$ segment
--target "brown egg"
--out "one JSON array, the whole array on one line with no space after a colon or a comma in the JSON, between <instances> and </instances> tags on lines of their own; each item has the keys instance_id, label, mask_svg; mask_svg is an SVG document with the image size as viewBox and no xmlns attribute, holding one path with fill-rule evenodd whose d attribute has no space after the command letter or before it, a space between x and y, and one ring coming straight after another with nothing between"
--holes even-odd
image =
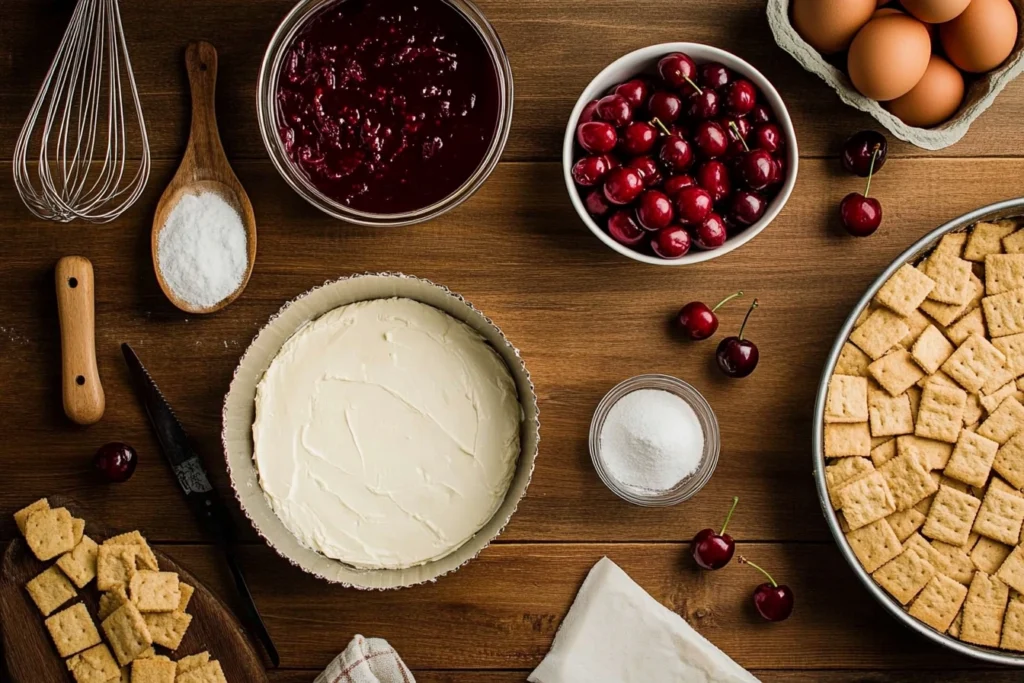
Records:
<instances>
[{"instance_id":1,"label":"brown egg","mask_svg":"<svg viewBox=\"0 0 1024 683\"><path fill-rule=\"evenodd\" d=\"M905 95L886 103L886 108L905 123L912 126L926 128L935 126L949 119L958 110L963 99L965 87L963 77L958 69L945 59L937 55L932 55L927 70L919 82Z\"/></svg>"},{"instance_id":2,"label":"brown egg","mask_svg":"<svg viewBox=\"0 0 1024 683\"><path fill-rule=\"evenodd\" d=\"M972 1L970 0L903 0L902 4L907 11L921 21L932 24L937 24L950 21L962 13Z\"/></svg>"},{"instance_id":3,"label":"brown egg","mask_svg":"<svg viewBox=\"0 0 1024 683\"><path fill-rule=\"evenodd\" d=\"M955 19L940 26L940 39L943 47L950 60L962 70L975 73L982 73L998 67L1011 53L1016 43L1018 27L1017 14L1010 0L972 0L969 6Z\"/></svg>"},{"instance_id":4,"label":"brown egg","mask_svg":"<svg viewBox=\"0 0 1024 683\"><path fill-rule=\"evenodd\" d=\"M924 24L914 18L900 14L893 14L873 19L857 34L850 47L847 61L848 73L855 87L865 96L880 101L886 101L898 98L911 90L926 72L931 54L931 42L928 30Z\"/></svg>"},{"instance_id":5,"label":"brown egg","mask_svg":"<svg viewBox=\"0 0 1024 683\"><path fill-rule=\"evenodd\" d=\"M792 19L794 27L807 43L823 54L832 54L845 50L850 44L859 29L867 23L876 7L876 0L792 0Z\"/></svg>"}]
</instances>

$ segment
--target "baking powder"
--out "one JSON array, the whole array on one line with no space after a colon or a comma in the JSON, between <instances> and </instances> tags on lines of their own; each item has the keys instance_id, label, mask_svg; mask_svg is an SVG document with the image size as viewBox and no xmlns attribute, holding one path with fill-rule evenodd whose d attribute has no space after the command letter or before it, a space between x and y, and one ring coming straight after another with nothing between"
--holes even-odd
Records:
<instances>
[{"instance_id":1,"label":"baking powder","mask_svg":"<svg viewBox=\"0 0 1024 683\"><path fill-rule=\"evenodd\" d=\"M205 192L198 195L184 194L171 211L159 235L157 265L169 289L182 301L196 308L208 308L222 301L239 288L247 270L247 238L240 214L219 195L211 192Z\"/></svg>"},{"instance_id":2,"label":"baking powder","mask_svg":"<svg viewBox=\"0 0 1024 683\"><path fill-rule=\"evenodd\" d=\"M673 488L682 480L696 471L703 457L704 435L698 416L688 403L673 393L657 389L641 389L629 393L616 402L608 412L600 431L600 457L610 475L621 484L651 491L665 491Z\"/></svg>"}]
</instances>

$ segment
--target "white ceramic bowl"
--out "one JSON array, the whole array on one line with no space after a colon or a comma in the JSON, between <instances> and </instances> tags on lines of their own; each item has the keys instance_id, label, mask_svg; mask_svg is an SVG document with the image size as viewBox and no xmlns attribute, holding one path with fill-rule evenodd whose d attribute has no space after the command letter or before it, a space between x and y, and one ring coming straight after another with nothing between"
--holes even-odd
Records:
<instances>
[{"instance_id":1,"label":"white ceramic bowl","mask_svg":"<svg viewBox=\"0 0 1024 683\"><path fill-rule=\"evenodd\" d=\"M798 171L799 157L796 137L788 111L779 93L761 73L744 60L726 51L699 43L675 42L655 45L640 49L625 55L612 63L597 75L584 90L570 115L563 141L563 175L572 203L581 219L600 240L617 252L634 260L655 265L676 266L704 262L724 255L749 242L769 225L784 207L794 187ZM571 175L574 148L576 124L584 107L591 101L604 95L613 86L639 74L654 73L659 58L674 52L682 52L688 55L697 63L718 62L754 83L773 112L786 142L786 169L787 177L778 193L768 206L762 219L728 240L718 249L707 251L693 250L679 259L664 259L641 253L617 242L589 215Z\"/></svg>"}]
</instances>

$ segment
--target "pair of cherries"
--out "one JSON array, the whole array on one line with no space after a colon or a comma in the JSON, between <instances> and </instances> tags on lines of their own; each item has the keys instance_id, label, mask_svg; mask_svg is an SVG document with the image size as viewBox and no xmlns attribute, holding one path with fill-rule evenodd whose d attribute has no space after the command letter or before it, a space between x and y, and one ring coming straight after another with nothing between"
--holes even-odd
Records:
<instances>
[{"instance_id":1,"label":"pair of cherries","mask_svg":"<svg viewBox=\"0 0 1024 683\"><path fill-rule=\"evenodd\" d=\"M748 310L737 336L727 337L721 341L716 351L716 361L721 372L730 378L743 378L751 374L757 366L759 359L759 348L751 341L744 338L745 327L752 313L759 306L756 298ZM699 341L711 337L719 328L719 320L716 314L717 310L726 303L743 295L742 290L725 298L713 307L709 307L702 302L696 301L686 304L677 315L676 322L680 329L692 340Z\"/></svg>"},{"instance_id":2,"label":"pair of cherries","mask_svg":"<svg viewBox=\"0 0 1024 683\"><path fill-rule=\"evenodd\" d=\"M725 532L738 503L738 497L734 497L731 508L720 531L706 528L697 533L691 544L691 552L696 563L704 570L717 570L726 566L735 554L735 540ZM775 622L785 620L791 615L794 605L794 594L790 586L778 584L767 571L740 555L739 561L752 567L764 574L768 581L760 584L754 589L753 600L755 608L764 619Z\"/></svg>"},{"instance_id":3,"label":"pair of cherries","mask_svg":"<svg viewBox=\"0 0 1024 683\"><path fill-rule=\"evenodd\" d=\"M842 162L845 169L849 172L868 179L864 193L849 193L840 204L840 216L844 227L849 234L856 237L864 237L873 234L878 228L882 220L882 207L878 200L869 196L872 176L881 169L887 159L887 142L884 136L874 131L863 131L850 137L843 146Z\"/></svg>"}]
</instances>

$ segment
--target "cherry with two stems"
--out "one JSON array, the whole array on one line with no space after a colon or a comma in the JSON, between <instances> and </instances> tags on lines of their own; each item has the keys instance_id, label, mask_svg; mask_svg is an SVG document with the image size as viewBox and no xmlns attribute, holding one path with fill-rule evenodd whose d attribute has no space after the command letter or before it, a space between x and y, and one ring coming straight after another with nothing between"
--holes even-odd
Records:
<instances>
[{"instance_id":1,"label":"cherry with two stems","mask_svg":"<svg viewBox=\"0 0 1024 683\"><path fill-rule=\"evenodd\" d=\"M717 310L730 301L743 295L743 291L737 291L722 300L713 307L709 307L702 302L696 301L687 304L678 312L676 320L681 330L691 339L697 341L704 340L712 336L717 330L719 326L719 320L716 314Z\"/></svg>"},{"instance_id":2,"label":"cherry with two stems","mask_svg":"<svg viewBox=\"0 0 1024 683\"><path fill-rule=\"evenodd\" d=\"M733 378L743 378L749 376L757 366L759 359L759 352L757 346L749 340L743 337L746 326L752 313L759 305L758 299L754 299L743 321L738 335L728 337L722 340L716 350L716 360L721 371L727 376Z\"/></svg>"},{"instance_id":3,"label":"cherry with two stems","mask_svg":"<svg viewBox=\"0 0 1024 683\"><path fill-rule=\"evenodd\" d=\"M879 158L880 148L876 146L873 152L869 166L866 186L864 194L856 193L850 193L843 199L840 205L840 213L843 226L850 235L857 237L865 237L874 233L880 225L882 218L882 208L877 199L869 197L870 188L875 162Z\"/></svg>"},{"instance_id":4,"label":"cherry with two stems","mask_svg":"<svg viewBox=\"0 0 1024 683\"><path fill-rule=\"evenodd\" d=\"M794 605L794 593L788 585L779 585L767 571L747 559L742 555L738 558L740 563L749 565L764 574L768 581L759 585L754 589L753 596L754 605L759 614L766 620L774 622L783 621L791 615Z\"/></svg>"},{"instance_id":5,"label":"cherry with two stems","mask_svg":"<svg viewBox=\"0 0 1024 683\"><path fill-rule=\"evenodd\" d=\"M696 563L702 568L708 570L717 570L728 564L734 555L735 549L735 540L725 532L738 503L738 497L734 497L731 507L720 531L716 533L712 528L705 528L696 534L691 545L691 552Z\"/></svg>"}]
</instances>

